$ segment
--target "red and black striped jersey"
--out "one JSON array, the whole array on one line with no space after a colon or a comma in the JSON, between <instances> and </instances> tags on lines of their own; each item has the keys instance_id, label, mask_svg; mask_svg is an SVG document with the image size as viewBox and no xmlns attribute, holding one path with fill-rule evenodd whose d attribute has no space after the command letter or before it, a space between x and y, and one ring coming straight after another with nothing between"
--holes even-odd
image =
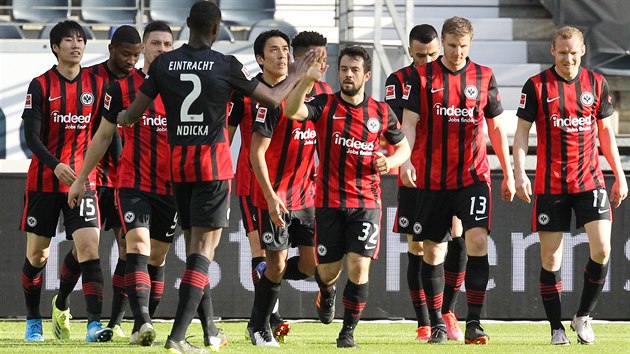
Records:
<instances>
[{"instance_id":1,"label":"red and black striped jersey","mask_svg":"<svg viewBox=\"0 0 630 354\"><path fill-rule=\"evenodd\" d=\"M603 76L583 68L573 80L568 81L560 77L553 67L532 77L524 84L516 116L536 124L537 138L537 164L534 193L539 194L562 194L583 192L605 187L605 183L599 163L599 155L597 145L597 119L606 118L613 114L613 106L607 82Z\"/></svg>"},{"instance_id":2,"label":"red and black striped jersey","mask_svg":"<svg viewBox=\"0 0 630 354\"><path fill-rule=\"evenodd\" d=\"M265 154L265 158L270 182L275 193L283 202L289 211L294 211L312 207L314 203L314 188L313 171L315 162L316 133L313 121L300 122L288 119L284 114L285 101L276 109L262 107L258 109L252 129L254 133L271 139ZM259 183L255 182L253 186L253 202L255 206L264 209L268 209L267 203Z\"/></svg>"},{"instance_id":3,"label":"red and black striped jersey","mask_svg":"<svg viewBox=\"0 0 630 354\"><path fill-rule=\"evenodd\" d=\"M259 104L248 96L244 96L241 92L235 90L232 94L228 111L228 124L232 126L240 128L241 143L237 162L235 180L236 178L236 196L250 196L253 174L250 162L250 151L253 117L257 112Z\"/></svg>"},{"instance_id":4,"label":"red and black striped jersey","mask_svg":"<svg viewBox=\"0 0 630 354\"><path fill-rule=\"evenodd\" d=\"M404 107L420 115L416 130L416 135L410 158L417 175L416 183L419 189L440 190L459 189L481 181L490 182L490 171L486 148L484 129L485 119L490 119L500 115L503 111L497 86L492 70L487 67L479 65L467 59L466 65L456 72L452 72L441 63L441 56L435 61L418 67L411 73L408 83L410 88L406 99L403 95Z\"/></svg>"},{"instance_id":5,"label":"red and black striped jersey","mask_svg":"<svg viewBox=\"0 0 630 354\"><path fill-rule=\"evenodd\" d=\"M395 113L400 122L402 122L403 108L403 96L407 97L409 93L408 79L409 79L410 74L414 71L415 67L412 63L411 65L404 67L393 73L387 77L384 97L385 101Z\"/></svg>"},{"instance_id":6,"label":"red and black striped jersey","mask_svg":"<svg viewBox=\"0 0 630 354\"><path fill-rule=\"evenodd\" d=\"M188 182L222 180L232 179L233 174L226 114L231 89L239 90L249 96L258 85L258 81L253 81L245 68L235 57L217 52L206 46L194 48L185 43L182 47L160 55L152 63L147 77L140 88L141 92L153 99L160 93L166 109L169 145L171 145L171 174L173 182Z\"/></svg>"},{"instance_id":7,"label":"red and black striped jersey","mask_svg":"<svg viewBox=\"0 0 630 354\"><path fill-rule=\"evenodd\" d=\"M333 91L331 87L326 82L320 81L315 81L312 88L311 92L307 94L307 97L312 97L321 94L333 94Z\"/></svg>"},{"instance_id":8,"label":"red and black striped jersey","mask_svg":"<svg viewBox=\"0 0 630 354\"><path fill-rule=\"evenodd\" d=\"M386 103L377 101L367 96L361 103L355 106L344 101L339 92L334 94L325 94L309 99L305 102L308 109L308 119L314 121L317 138L317 150L320 161L316 179L315 206L334 208L381 208L380 174L373 165L374 152L379 150L381 134L385 137L390 144L394 145L405 139L400 129L400 125L395 115Z\"/></svg>"},{"instance_id":9,"label":"red and black striped jersey","mask_svg":"<svg viewBox=\"0 0 630 354\"><path fill-rule=\"evenodd\" d=\"M99 164L102 170L102 177L97 174L97 186L110 187L112 188L116 186L115 178L117 174L116 170L117 168L115 161L117 160L111 156L111 151L109 150L103 157ZM97 64L84 69L103 78L107 89L113 84L119 78L107 67L107 60L101 63ZM119 128L119 132L122 138L122 129Z\"/></svg>"},{"instance_id":10,"label":"red and black striped jersey","mask_svg":"<svg viewBox=\"0 0 630 354\"><path fill-rule=\"evenodd\" d=\"M22 116L24 120L32 119L39 120L41 124L40 137L41 142L54 159L67 165L75 171L79 171L82 167L86 151L95 127L94 121L100 116L104 85L102 78L91 74L87 71L82 69L74 80L68 80L58 72L56 66L32 80L28 89L24 111ZM69 187L60 181L54 174L54 166L48 166L40 161L40 157L34 154L30 164L27 176L27 190L43 192L67 192ZM88 179L91 185L96 182L96 173L91 173Z\"/></svg>"},{"instance_id":11,"label":"red and black striped jersey","mask_svg":"<svg viewBox=\"0 0 630 354\"><path fill-rule=\"evenodd\" d=\"M162 98L158 95L152 102L139 121L135 125L123 127L123 132L125 139L122 156L119 162L116 180L116 188L130 188L161 195L172 195L172 188L170 178L170 149L168 143L166 116ZM135 98L137 91L145 78L145 73L135 68L129 76L112 84L105 96L103 107L103 117L111 123L116 124L118 113L129 106Z\"/></svg>"}]
</instances>

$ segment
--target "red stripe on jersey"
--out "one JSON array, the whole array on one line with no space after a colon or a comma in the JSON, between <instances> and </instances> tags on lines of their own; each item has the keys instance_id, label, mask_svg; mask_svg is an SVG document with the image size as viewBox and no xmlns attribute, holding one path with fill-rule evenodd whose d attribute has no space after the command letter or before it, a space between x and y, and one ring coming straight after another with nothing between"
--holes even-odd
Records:
<instances>
[{"instance_id":1,"label":"red stripe on jersey","mask_svg":"<svg viewBox=\"0 0 630 354\"><path fill-rule=\"evenodd\" d=\"M236 174L236 196L251 196L251 187L253 180L253 176L250 161L250 149L251 143L253 115L257 112L258 104L248 96L241 96L242 99L234 101L237 104L242 104L242 109L236 109L232 108L233 112L237 111L242 112L242 118L239 125L241 137L241 144L237 161Z\"/></svg>"},{"instance_id":2,"label":"red stripe on jersey","mask_svg":"<svg viewBox=\"0 0 630 354\"><path fill-rule=\"evenodd\" d=\"M117 188L132 188L147 192L163 195L172 195L170 172L170 147L168 143L168 139L165 110L161 96L158 95L136 124L123 128L125 139L122 156L119 163L118 172ZM128 77L117 82L120 87L121 97L113 97L113 100L122 100L122 107L128 107L135 97L136 93L144 80L144 76L138 70L134 70Z\"/></svg>"},{"instance_id":3,"label":"red stripe on jersey","mask_svg":"<svg viewBox=\"0 0 630 354\"><path fill-rule=\"evenodd\" d=\"M604 76L582 69L576 79L569 82L558 79L551 68L531 78L534 84L535 98L538 102L538 112L535 120L538 138L537 157L537 176L534 187L534 194L556 194L577 193L606 187L599 163L599 155L597 145L597 118L599 118L599 109L603 99Z\"/></svg>"},{"instance_id":4,"label":"red stripe on jersey","mask_svg":"<svg viewBox=\"0 0 630 354\"><path fill-rule=\"evenodd\" d=\"M279 120L273 130L271 140L265 154L265 158L267 166L269 179L276 194L290 211L299 210L314 206L314 183L313 178L315 145L316 145L314 124L310 121L302 122L291 120L283 114L286 101L280 105ZM254 183L253 204L259 208L268 209L267 203L259 183Z\"/></svg>"},{"instance_id":5,"label":"red stripe on jersey","mask_svg":"<svg viewBox=\"0 0 630 354\"><path fill-rule=\"evenodd\" d=\"M420 118L416 127L416 136L411 155L411 161L416 170L418 188L436 190L459 189L480 181L490 181L490 172L483 129L486 107L497 102L490 102L488 94L493 75L490 69L471 62L463 69L455 73L446 70L438 61L417 68L412 74L420 85L412 89L412 95L420 95Z\"/></svg>"},{"instance_id":6,"label":"red stripe on jersey","mask_svg":"<svg viewBox=\"0 0 630 354\"><path fill-rule=\"evenodd\" d=\"M39 82L42 89L41 126L40 139L49 152L61 162L67 165L77 172L81 169L86 151L95 127L93 123L100 113L100 106L102 97L103 80L82 70L73 81L68 81L53 68L35 79ZM45 166L34 154L27 175L27 190L45 192L67 192L70 187L57 179L53 170ZM95 184L96 175L94 171L89 177L90 184Z\"/></svg>"},{"instance_id":7,"label":"red stripe on jersey","mask_svg":"<svg viewBox=\"0 0 630 354\"><path fill-rule=\"evenodd\" d=\"M331 87L326 82L320 81L315 81L313 87L311 91L307 96L315 96L321 94L333 94L333 91Z\"/></svg>"},{"instance_id":8,"label":"red stripe on jersey","mask_svg":"<svg viewBox=\"0 0 630 354\"><path fill-rule=\"evenodd\" d=\"M229 143L224 142L211 145L188 145L184 146L180 145L175 145L171 147L171 174L173 181L177 183L222 180L233 179L233 172L230 154L230 148ZM225 133L227 136L227 129L225 129ZM225 141L229 141L226 136Z\"/></svg>"},{"instance_id":9,"label":"red stripe on jersey","mask_svg":"<svg viewBox=\"0 0 630 354\"><path fill-rule=\"evenodd\" d=\"M99 163L102 170L102 177L97 174L97 186L109 187L113 188L116 184L117 168L111 155L107 152ZM95 75L100 76L104 81L107 88L119 79L107 68L107 60L103 62L84 69ZM122 133L121 128L118 133Z\"/></svg>"},{"instance_id":10,"label":"red stripe on jersey","mask_svg":"<svg viewBox=\"0 0 630 354\"><path fill-rule=\"evenodd\" d=\"M380 186L380 175L373 166L373 152L379 150L381 136L388 126L389 108L386 103L375 101L371 96L358 106L352 106L344 102L337 94L327 96L327 101L322 111L321 117L315 121L318 140L318 154L321 160L318 170L316 188L315 207L344 208L379 208L381 191Z\"/></svg>"}]
</instances>

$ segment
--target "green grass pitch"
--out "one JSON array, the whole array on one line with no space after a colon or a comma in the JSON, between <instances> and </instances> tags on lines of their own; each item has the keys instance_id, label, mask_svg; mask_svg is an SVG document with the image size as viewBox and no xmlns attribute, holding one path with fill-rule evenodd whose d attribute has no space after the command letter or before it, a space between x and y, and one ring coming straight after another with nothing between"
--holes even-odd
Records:
<instances>
[{"instance_id":1,"label":"green grass pitch","mask_svg":"<svg viewBox=\"0 0 630 354\"><path fill-rule=\"evenodd\" d=\"M484 327L491 338L488 346L465 345L460 342L450 342L445 345L431 345L415 341L415 324L409 321L405 322L362 321L355 332L355 340L360 348L351 352L387 353L409 353L413 352L434 353L571 353L578 351L582 353L630 353L630 323L596 322L592 325L596 334L596 344L587 346L578 344L575 333L569 329L569 323L565 321L568 337L572 342L570 346L556 347L549 344L550 338L549 327L546 322L532 323L494 322L486 321ZM0 352L7 353L158 353L165 352L161 346L145 347L127 345L127 340L116 338L111 343L84 343L85 322L73 321L71 329L71 340L62 342L53 340L50 320L44 322L44 335L47 340L43 343L27 343L23 341L25 321L0 321ZM329 325L323 325L318 322L292 322L292 329L285 344L281 344L280 350L285 353L329 353L336 350L335 342L341 323L336 321ZM244 338L245 322L231 321L221 321L216 323L228 335L229 345L221 352L230 353L262 353L276 351L270 348L256 348ZM198 322L194 322L188 329L189 340L193 345L203 346L202 332ZM158 334L157 340L164 341L171 328L172 322L156 322L155 326ZM128 335L132 326L131 322L123 322L123 329Z\"/></svg>"}]
</instances>

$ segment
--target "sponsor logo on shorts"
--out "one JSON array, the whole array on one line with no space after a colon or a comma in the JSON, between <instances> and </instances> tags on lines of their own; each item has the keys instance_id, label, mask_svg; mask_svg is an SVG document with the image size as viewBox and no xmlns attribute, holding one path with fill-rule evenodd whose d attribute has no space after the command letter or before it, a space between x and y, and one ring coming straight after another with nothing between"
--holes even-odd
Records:
<instances>
[{"instance_id":1,"label":"sponsor logo on shorts","mask_svg":"<svg viewBox=\"0 0 630 354\"><path fill-rule=\"evenodd\" d=\"M404 228L408 227L409 225L409 221L406 217L402 216L404 217L400 217L398 221L399 225L400 226Z\"/></svg>"},{"instance_id":2,"label":"sponsor logo on shorts","mask_svg":"<svg viewBox=\"0 0 630 354\"><path fill-rule=\"evenodd\" d=\"M317 252L319 256L325 256L327 253L327 248L323 245L319 244L317 247Z\"/></svg>"},{"instance_id":3,"label":"sponsor logo on shorts","mask_svg":"<svg viewBox=\"0 0 630 354\"><path fill-rule=\"evenodd\" d=\"M602 208L598 209L598 213L601 214L603 214L609 211L609 209L600 209Z\"/></svg>"},{"instance_id":4,"label":"sponsor logo on shorts","mask_svg":"<svg viewBox=\"0 0 630 354\"><path fill-rule=\"evenodd\" d=\"M129 211L124 214L124 220L126 223L130 223L134 221L135 219L135 214L131 211Z\"/></svg>"},{"instance_id":5,"label":"sponsor logo on shorts","mask_svg":"<svg viewBox=\"0 0 630 354\"><path fill-rule=\"evenodd\" d=\"M475 216L475 221L478 221L483 220L488 218L488 216Z\"/></svg>"},{"instance_id":6,"label":"sponsor logo on shorts","mask_svg":"<svg viewBox=\"0 0 630 354\"><path fill-rule=\"evenodd\" d=\"M270 232L266 232L262 234L262 239L264 243L269 244L273 242L273 234Z\"/></svg>"},{"instance_id":7,"label":"sponsor logo on shorts","mask_svg":"<svg viewBox=\"0 0 630 354\"><path fill-rule=\"evenodd\" d=\"M37 219L35 217L31 216L30 215L27 219L27 223L29 227L35 227L37 224Z\"/></svg>"},{"instance_id":8,"label":"sponsor logo on shorts","mask_svg":"<svg viewBox=\"0 0 630 354\"><path fill-rule=\"evenodd\" d=\"M543 213L542 213L538 215L537 219L539 224L543 225L547 225L549 223L550 219L550 218L547 214Z\"/></svg>"},{"instance_id":9,"label":"sponsor logo on shorts","mask_svg":"<svg viewBox=\"0 0 630 354\"><path fill-rule=\"evenodd\" d=\"M419 222L415 222L413 226L413 232L416 234L420 234L422 231L422 226Z\"/></svg>"}]
</instances>

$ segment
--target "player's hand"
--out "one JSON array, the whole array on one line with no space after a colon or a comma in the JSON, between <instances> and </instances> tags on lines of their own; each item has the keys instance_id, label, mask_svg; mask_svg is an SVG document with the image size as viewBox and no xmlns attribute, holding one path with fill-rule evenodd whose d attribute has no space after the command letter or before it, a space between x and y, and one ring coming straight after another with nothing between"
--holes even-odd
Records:
<instances>
[{"instance_id":1,"label":"player's hand","mask_svg":"<svg viewBox=\"0 0 630 354\"><path fill-rule=\"evenodd\" d=\"M417 188L416 182L416 171L410 161L408 160L400 166L399 175L404 186L412 188Z\"/></svg>"},{"instance_id":2,"label":"player's hand","mask_svg":"<svg viewBox=\"0 0 630 354\"><path fill-rule=\"evenodd\" d=\"M309 80L316 81L322 81L329 66L324 63L319 62L315 62L309 69L306 74L306 78Z\"/></svg>"},{"instance_id":3,"label":"player's hand","mask_svg":"<svg viewBox=\"0 0 630 354\"><path fill-rule=\"evenodd\" d=\"M68 204L71 209L78 205L80 205L85 193L84 183L79 181L80 180L75 180L70 187L70 189L68 192Z\"/></svg>"},{"instance_id":4,"label":"player's hand","mask_svg":"<svg viewBox=\"0 0 630 354\"><path fill-rule=\"evenodd\" d=\"M279 227L284 228L287 226L281 214L288 214L289 212L281 199L274 193L270 198L266 198L269 214L273 223Z\"/></svg>"},{"instance_id":5,"label":"player's hand","mask_svg":"<svg viewBox=\"0 0 630 354\"><path fill-rule=\"evenodd\" d=\"M628 193L628 187L625 178L620 178L615 181L612 187L610 198L610 200L615 208L618 208L623 200L627 197Z\"/></svg>"},{"instance_id":6,"label":"player's hand","mask_svg":"<svg viewBox=\"0 0 630 354\"><path fill-rule=\"evenodd\" d=\"M65 184L69 186L71 186L75 180L76 179L76 175L73 169L68 166L68 165L61 163L60 163L54 168L54 173L59 180Z\"/></svg>"},{"instance_id":7,"label":"player's hand","mask_svg":"<svg viewBox=\"0 0 630 354\"><path fill-rule=\"evenodd\" d=\"M530 203L531 201L532 190L530 181L528 177L524 174L522 175L517 175L515 179L516 196L525 202Z\"/></svg>"},{"instance_id":8,"label":"player's hand","mask_svg":"<svg viewBox=\"0 0 630 354\"><path fill-rule=\"evenodd\" d=\"M508 201L512 202L515 194L515 181L513 177L511 176L507 176L509 177L504 177L502 184L502 198L504 201Z\"/></svg>"},{"instance_id":9,"label":"player's hand","mask_svg":"<svg viewBox=\"0 0 630 354\"><path fill-rule=\"evenodd\" d=\"M123 110L119 112L117 118L117 124L122 126L126 126L129 125L126 120L127 118L126 116L127 110Z\"/></svg>"},{"instance_id":10,"label":"player's hand","mask_svg":"<svg viewBox=\"0 0 630 354\"><path fill-rule=\"evenodd\" d=\"M301 56L293 63L289 67L289 74L296 74L301 76L305 75L313 64L319 62L324 52L320 49L314 49L316 50L311 49Z\"/></svg>"},{"instance_id":11,"label":"player's hand","mask_svg":"<svg viewBox=\"0 0 630 354\"><path fill-rule=\"evenodd\" d=\"M374 160L373 158L373 164L374 166L380 174L384 174L388 172L390 168L389 165L387 157L382 153L378 151L377 151L373 153Z\"/></svg>"}]
</instances>

